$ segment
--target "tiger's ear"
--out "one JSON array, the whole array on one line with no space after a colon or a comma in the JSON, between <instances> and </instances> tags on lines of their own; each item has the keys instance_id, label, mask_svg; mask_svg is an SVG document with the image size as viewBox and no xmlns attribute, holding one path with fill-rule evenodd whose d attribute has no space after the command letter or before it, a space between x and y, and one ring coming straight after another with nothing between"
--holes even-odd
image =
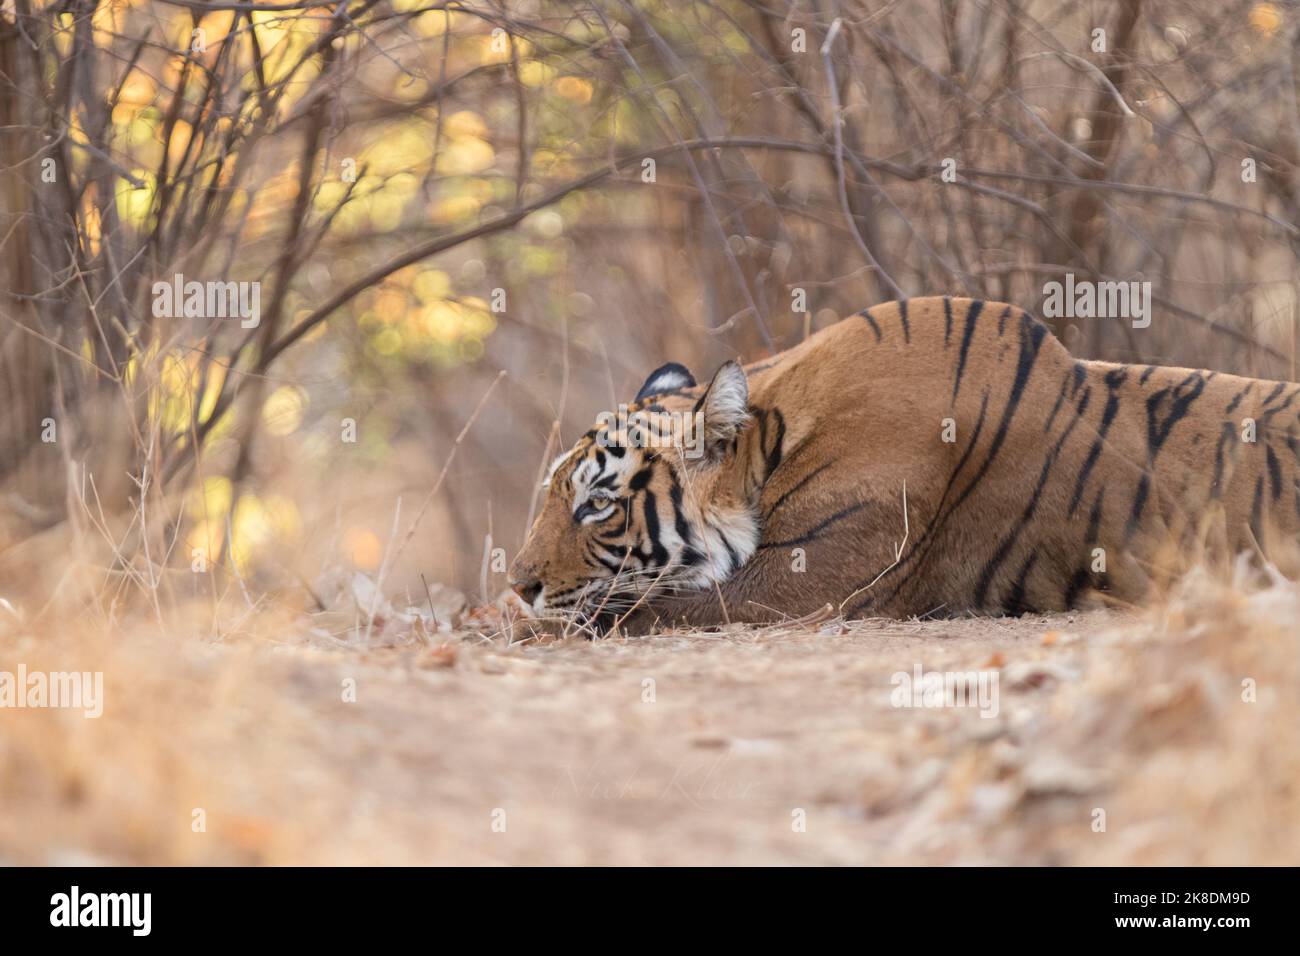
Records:
<instances>
[{"instance_id":1,"label":"tiger's ear","mask_svg":"<svg viewBox=\"0 0 1300 956\"><path fill-rule=\"evenodd\" d=\"M697 383L689 370L679 363L670 362L653 371L638 392L634 400L638 402L650 396L660 394L682 388L694 387Z\"/></svg>"},{"instance_id":2,"label":"tiger's ear","mask_svg":"<svg viewBox=\"0 0 1300 956\"><path fill-rule=\"evenodd\" d=\"M731 441L738 430L748 418L748 406L749 392L746 374L738 362L731 360L720 367L703 395L696 404L695 411L702 412L705 443L710 452L715 452L724 444Z\"/></svg>"}]
</instances>

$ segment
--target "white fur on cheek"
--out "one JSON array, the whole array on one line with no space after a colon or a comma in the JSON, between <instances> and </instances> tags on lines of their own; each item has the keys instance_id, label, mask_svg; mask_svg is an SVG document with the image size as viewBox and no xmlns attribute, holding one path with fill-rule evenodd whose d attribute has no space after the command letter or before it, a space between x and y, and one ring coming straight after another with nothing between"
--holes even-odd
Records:
<instances>
[{"instance_id":1,"label":"white fur on cheek","mask_svg":"<svg viewBox=\"0 0 1300 956\"><path fill-rule=\"evenodd\" d=\"M724 582L752 558L757 549L760 536L759 522L751 510L746 508L711 510L702 515L702 521L695 527L703 540L701 549L705 556L704 563L692 569L692 585L705 587Z\"/></svg>"}]
</instances>

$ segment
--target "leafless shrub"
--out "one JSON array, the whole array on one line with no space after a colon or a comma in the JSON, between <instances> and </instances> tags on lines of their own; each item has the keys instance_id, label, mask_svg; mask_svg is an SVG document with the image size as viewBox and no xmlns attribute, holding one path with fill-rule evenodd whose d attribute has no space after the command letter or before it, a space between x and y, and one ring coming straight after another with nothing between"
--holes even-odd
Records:
<instances>
[{"instance_id":1,"label":"leafless shrub","mask_svg":"<svg viewBox=\"0 0 1300 956\"><path fill-rule=\"evenodd\" d=\"M499 542L521 533L542 441L566 439L667 357L706 365L786 347L816 328L884 298L950 291L1039 306L1045 281L1063 276L1150 280L1158 307L1150 330L1119 322L1054 322L1069 346L1089 357L1202 365L1275 377L1294 376L1297 120L1293 13L1281 4L1129 1L1081 6L1033 2L647 3L345 1L333 3L6 1L0 23L0 334L4 411L0 414L1 548L85 517L93 477L116 572L152 585L188 563L194 496L212 476L230 479L221 528L247 493L285 488L308 431L316 443L310 471L368 475L367 493L388 513L397 494L421 496L493 377L511 373L446 478L437 552L420 558L438 577L477 583L478 549L491 518ZM154 285L178 274L201 281L260 282L260 322L154 313ZM299 388L308 415L288 442L261 427L277 389ZM475 317L479 334L441 342L420 311L436 307ZM374 441L364 458L336 440L340 417L357 419ZM443 278L415 294L413 280L435 268ZM40 441L45 421L57 423L58 441ZM400 348L380 334L402 321Z\"/></svg>"}]
</instances>

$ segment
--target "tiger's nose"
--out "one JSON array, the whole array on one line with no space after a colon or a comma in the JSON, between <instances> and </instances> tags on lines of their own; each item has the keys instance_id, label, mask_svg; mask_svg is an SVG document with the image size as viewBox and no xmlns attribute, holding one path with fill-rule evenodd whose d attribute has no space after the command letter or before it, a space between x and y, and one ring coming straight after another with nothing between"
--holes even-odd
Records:
<instances>
[{"instance_id":1,"label":"tiger's nose","mask_svg":"<svg viewBox=\"0 0 1300 956\"><path fill-rule=\"evenodd\" d=\"M511 587L528 605L532 605L540 594L543 588L542 581L535 579L525 579L511 582Z\"/></svg>"}]
</instances>

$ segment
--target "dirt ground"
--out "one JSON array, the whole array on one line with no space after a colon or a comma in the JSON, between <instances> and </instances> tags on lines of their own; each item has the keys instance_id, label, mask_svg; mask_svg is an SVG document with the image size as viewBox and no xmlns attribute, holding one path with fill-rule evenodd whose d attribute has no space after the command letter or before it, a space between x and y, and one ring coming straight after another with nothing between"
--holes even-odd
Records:
<instances>
[{"instance_id":1,"label":"dirt ground","mask_svg":"<svg viewBox=\"0 0 1300 956\"><path fill-rule=\"evenodd\" d=\"M580 638L516 644L467 633L368 649L360 632L326 650L286 623L284 641L236 640L218 644L166 632L124 640L9 634L5 665L103 668L106 684L103 718L50 710L0 711L0 861L19 863L781 864L1300 863L1300 673L1294 661L1300 592L1289 582L1249 591L1200 583L1157 613L1098 612L1021 618L920 622L869 621L590 641ZM897 683L917 670L997 674L996 694L973 706L899 706Z\"/></svg>"}]
</instances>

